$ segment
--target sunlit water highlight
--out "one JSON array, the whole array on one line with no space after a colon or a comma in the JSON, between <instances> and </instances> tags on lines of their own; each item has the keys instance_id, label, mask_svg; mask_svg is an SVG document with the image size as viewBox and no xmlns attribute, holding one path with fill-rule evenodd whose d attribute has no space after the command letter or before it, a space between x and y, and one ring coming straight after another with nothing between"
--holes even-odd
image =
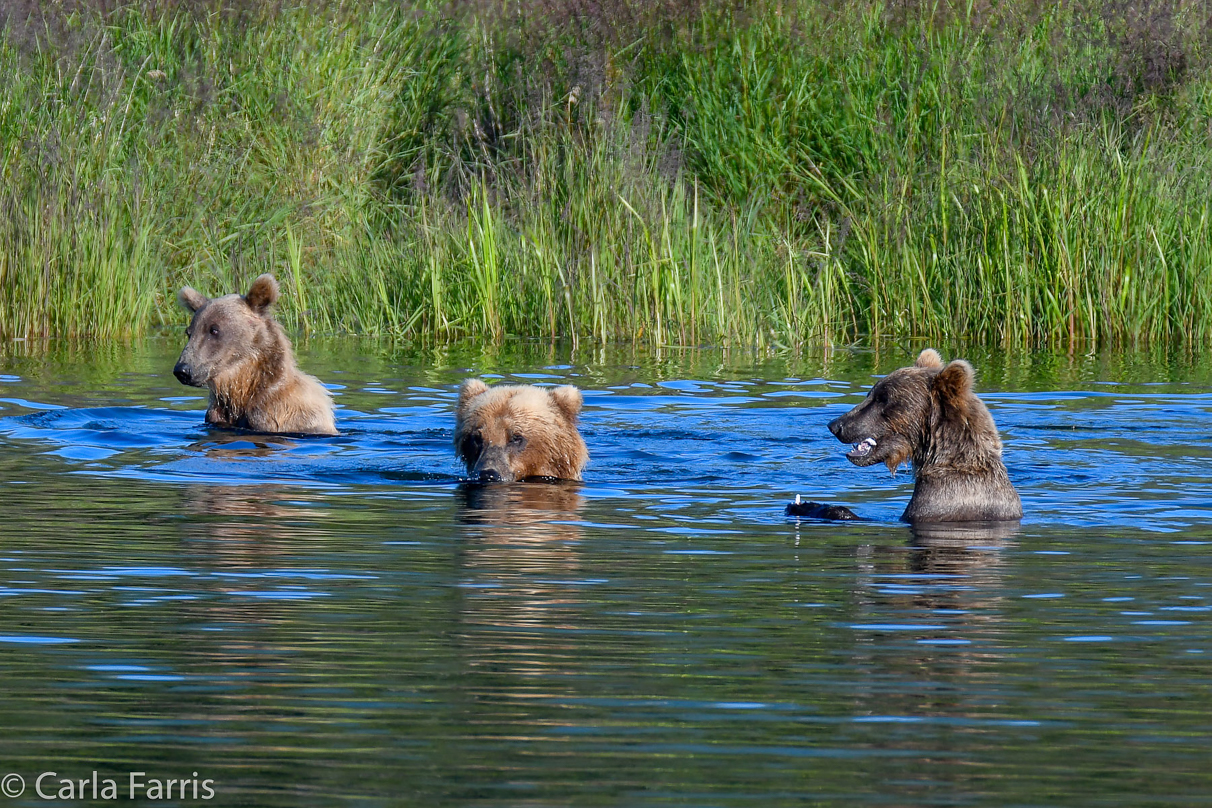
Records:
<instances>
[{"instance_id":1,"label":"sunlit water highlight","mask_svg":"<svg viewBox=\"0 0 1212 808\"><path fill-rule=\"evenodd\" d=\"M1190 804L1212 793L1209 768L1212 541L1212 368L1198 360L971 354L1028 516L1018 531L911 531L895 521L908 498L912 475L850 467L824 424L857 401L874 377L909 361L907 351L757 356L749 352L508 349L401 350L353 340L301 344L300 363L335 389L341 437L297 439L218 432L202 426L202 394L170 376L178 345L155 339L137 347L11 351L0 359L0 578L3 764L29 781L39 773L208 777L217 783L216 804L768 805L773 804ZM456 384L471 374L495 380L577 384L585 390L584 435L593 455L584 486L460 487L450 442ZM793 494L850 505L872 523L798 523L781 515Z\"/></svg>"}]
</instances>

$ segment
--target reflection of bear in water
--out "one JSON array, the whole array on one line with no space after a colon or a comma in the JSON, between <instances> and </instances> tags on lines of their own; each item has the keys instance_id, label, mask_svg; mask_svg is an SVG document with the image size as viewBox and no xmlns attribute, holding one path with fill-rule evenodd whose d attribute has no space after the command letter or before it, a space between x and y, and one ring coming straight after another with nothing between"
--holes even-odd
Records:
<instances>
[{"instance_id":1,"label":"reflection of bear in water","mask_svg":"<svg viewBox=\"0 0 1212 808\"><path fill-rule=\"evenodd\" d=\"M1005 686L1003 659L1007 649L1005 641L1017 619L1006 613L1014 596L1007 584L1008 554L1019 526L1012 521L979 525L954 523L911 526L908 546L898 541L884 541L890 534L871 533L877 542L858 546L853 610L846 619L867 628L854 635L846 667L852 678L847 692L854 697L855 713L876 716L906 716L959 724L988 719L991 708L990 694ZM890 733L886 738L888 749L919 752L930 740L917 733ZM966 775L946 764L933 776L946 782L965 779ZM884 631L889 624L901 624L895 632ZM893 687L890 683L914 683ZM962 731L957 742L964 744Z\"/></svg>"},{"instance_id":2,"label":"reflection of bear in water","mask_svg":"<svg viewBox=\"0 0 1212 808\"><path fill-rule=\"evenodd\" d=\"M514 486L487 485L470 483L460 486L459 491L463 507L461 513L462 521L467 524L492 525L503 527L528 527L548 524L552 520L567 520L585 504L578 484L572 483L556 483Z\"/></svg>"},{"instance_id":3,"label":"reflection of bear in water","mask_svg":"<svg viewBox=\"0 0 1212 808\"><path fill-rule=\"evenodd\" d=\"M977 628L1000 616L996 608L1004 599L1004 552L1011 547L1019 526L1016 522L990 522L986 523L944 523L913 525L910 529L911 537L906 547L898 542L872 546L867 568L860 576L866 590L879 592L882 611L869 617L877 623L886 617L887 611L921 614L947 614L947 624L957 629Z\"/></svg>"},{"instance_id":4,"label":"reflection of bear in water","mask_svg":"<svg viewBox=\"0 0 1212 808\"><path fill-rule=\"evenodd\" d=\"M283 572L298 566L304 544L308 552L335 534L320 523L328 512L321 496L300 488L275 485L190 485L182 488L181 511L188 516L173 529L180 536L179 565L191 572L189 598L174 602L176 625L188 627L186 644L168 643L154 653L183 654L179 664L205 678L237 689L249 681L268 682L291 676L298 663L297 645L299 632L313 625L313 614L300 611L308 592L297 579L283 578ZM286 593L289 601L263 595L273 590Z\"/></svg>"},{"instance_id":5,"label":"reflection of bear in water","mask_svg":"<svg viewBox=\"0 0 1212 808\"><path fill-rule=\"evenodd\" d=\"M999 570L1003 564L1002 551L1009 547L1020 527L1019 523L1012 521L979 523L928 523L915 524L910 528L912 537L909 543L908 567L915 574L938 575L942 579L953 577L958 581L969 579L977 587L957 586L956 590L961 599L973 602L947 607L940 603L929 604L931 608L969 608L982 597L988 597L987 589L1002 585Z\"/></svg>"},{"instance_id":6,"label":"reflection of bear in water","mask_svg":"<svg viewBox=\"0 0 1212 808\"><path fill-rule=\"evenodd\" d=\"M274 565L298 550L299 542L313 538L313 534L323 535L325 531L315 526L315 521L328 512L324 509L290 504L310 499L307 492L278 485L197 485L187 487L183 508L192 515L185 533L191 542L190 547L203 553L205 563L219 567L266 563L271 558ZM207 450L222 456L258 455L263 449L234 450L218 448Z\"/></svg>"},{"instance_id":7,"label":"reflection of bear in water","mask_svg":"<svg viewBox=\"0 0 1212 808\"><path fill-rule=\"evenodd\" d=\"M193 442L187 447L189 451L203 454L210 459L223 460L246 460L272 457L297 447L298 443L289 437L277 436L251 436L246 433L230 433L212 432L203 440Z\"/></svg>"},{"instance_id":8,"label":"reflection of bear in water","mask_svg":"<svg viewBox=\"0 0 1212 808\"><path fill-rule=\"evenodd\" d=\"M584 502L577 485L568 483L495 485L464 484L460 490L464 540L458 544L460 576L465 584L459 588L462 647L470 670L477 675L467 681L470 691L499 697L510 692L525 692L534 685L529 678L566 670L577 656L579 639L584 628L586 587L576 584L584 575L578 547L583 536L582 527L574 521Z\"/></svg>"},{"instance_id":9,"label":"reflection of bear in water","mask_svg":"<svg viewBox=\"0 0 1212 808\"><path fill-rule=\"evenodd\" d=\"M586 446L577 429L577 420L582 407L582 396L577 388L568 385L549 389L528 385L501 385L490 388L478 379L468 379L460 388L454 438L455 451L465 464L469 478L482 482L510 482L532 478L579 480L588 458Z\"/></svg>"},{"instance_id":10,"label":"reflection of bear in water","mask_svg":"<svg viewBox=\"0 0 1212 808\"><path fill-rule=\"evenodd\" d=\"M241 428L259 432L335 435L336 431L331 396L318 380L297 370L290 342L270 310L280 294L276 280L268 274L257 277L246 296L232 294L211 300L188 286L177 295L180 303L194 315L186 332L188 340L173 373L183 384L209 388L210 400L205 422L216 426Z\"/></svg>"},{"instance_id":11,"label":"reflection of bear in water","mask_svg":"<svg viewBox=\"0 0 1212 808\"><path fill-rule=\"evenodd\" d=\"M973 392L974 369L964 360L956 360L944 366L940 355L932 349L923 350L913 366L898 369L874 385L863 402L830 423L829 428L841 442L855 444L846 457L858 467L883 463L893 472L902 462L912 461L916 488L901 518L910 523L1012 521L1022 519L1021 502L1010 481L1002 457L1002 446L995 423L985 405Z\"/></svg>"}]
</instances>

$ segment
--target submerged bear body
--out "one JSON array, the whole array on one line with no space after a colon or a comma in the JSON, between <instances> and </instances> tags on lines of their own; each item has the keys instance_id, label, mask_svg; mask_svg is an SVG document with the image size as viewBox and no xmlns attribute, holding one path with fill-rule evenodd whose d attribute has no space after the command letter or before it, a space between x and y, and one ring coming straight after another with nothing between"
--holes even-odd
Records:
<instances>
[{"instance_id":1,"label":"submerged bear body","mask_svg":"<svg viewBox=\"0 0 1212 808\"><path fill-rule=\"evenodd\" d=\"M262 275L255 280L246 296L232 294L211 300L188 286L180 291L178 301L194 315L186 332L188 340L173 373L183 384L208 388L210 394L206 420L210 425L270 433L337 435L331 395L316 378L298 371L290 342L272 315L271 307L278 297L278 285L271 275Z\"/></svg>"},{"instance_id":2,"label":"submerged bear body","mask_svg":"<svg viewBox=\"0 0 1212 808\"><path fill-rule=\"evenodd\" d=\"M456 453L465 465L470 479L479 482L510 482L534 478L558 479L579 481L588 458L587 448L578 431L577 422L583 400L580 391L572 386L545 388L529 385L499 385L491 388L478 379L468 379L460 388L454 439Z\"/></svg>"},{"instance_id":3,"label":"submerged bear body","mask_svg":"<svg viewBox=\"0 0 1212 808\"><path fill-rule=\"evenodd\" d=\"M902 462L911 461L915 478L914 493L901 518L910 523L1015 521L1022 517L1021 503L1004 466L1001 440L990 412L973 391L974 369L964 360L954 360L945 366L936 350L924 350L913 366L898 369L877 383L859 405L831 422L828 428L841 442L855 444L846 457L858 467L883 463L893 472Z\"/></svg>"}]
</instances>

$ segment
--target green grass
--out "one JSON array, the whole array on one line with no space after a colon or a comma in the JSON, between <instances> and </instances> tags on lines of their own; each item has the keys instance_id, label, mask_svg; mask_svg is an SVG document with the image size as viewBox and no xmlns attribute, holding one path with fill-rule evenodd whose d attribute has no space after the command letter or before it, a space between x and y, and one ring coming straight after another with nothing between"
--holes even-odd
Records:
<instances>
[{"instance_id":1,"label":"green grass","mask_svg":"<svg viewBox=\"0 0 1212 808\"><path fill-rule=\"evenodd\" d=\"M782 346L923 337L1013 346L1202 345L1212 322L1212 79L1198 6L1168 5L1166 21L1118 17L1102 4L1040 8L1023 0L991 8L928 6L895 13L879 4L822 5L805 1L758 6L744 19L706 1L621 30L556 19L548 26L500 13L446 12L441 6L363 6L334 13L312 5L238 14L146 10L61 12L52 25L9 28L0 50L0 336L127 337L183 320L174 291L186 283L212 295L243 289L259 272L275 272L284 287L280 317L295 329L442 340L460 337Z\"/></svg>"}]
</instances>

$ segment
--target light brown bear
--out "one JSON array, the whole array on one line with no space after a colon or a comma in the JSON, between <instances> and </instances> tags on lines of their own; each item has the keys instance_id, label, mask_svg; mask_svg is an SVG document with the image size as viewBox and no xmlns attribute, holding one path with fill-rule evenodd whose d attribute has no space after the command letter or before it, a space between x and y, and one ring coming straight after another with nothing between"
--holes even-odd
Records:
<instances>
[{"instance_id":1,"label":"light brown bear","mask_svg":"<svg viewBox=\"0 0 1212 808\"><path fill-rule=\"evenodd\" d=\"M280 292L274 276L264 273L254 281L246 296L231 294L211 300L188 286L180 290L177 300L194 315L186 332L188 342L174 368L174 374L183 384L209 388L210 398L205 420L210 425L270 433L337 435L331 396L318 380L297 370L291 344L270 311Z\"/></svg>"},{"instance_id":2,"label":"light brown bear","mask_svg":"<svg viewBox=\"0 0 1212 808\"><path fill-rule=\"evenodd\" d=\"M827 425L840 442L855 444L845 456L858 467L883 463L893 472L902 462L912 461L915 480L914 493L901 519L913 523L978 522L1016 521L1022 518L1021 500L1010 482L1002 457L1002 444L992 416L973 390L974 370L968 362L956 359L945 366L937 350L925 349L913 366L897 369L874 385L863 402ZM791 505L787 513L795 514Z\"/></svg>"},{"instance_id":3,"label":"light brown bear","mask_svg":"<svg viewBox=\"0 0 1212 808\"><path fill-rule=\"evenodd\" d=\"M547 478L579 481L588 458L587 448L577 429L577 420L583 404L581 392L574 386L543 388L531 385L500 385L490 388L479 379L468 379L460 387L453 444L457 454L465 465L469 479L480 482L510 482L532 478Z\"/></svg>"}]
</instances>

